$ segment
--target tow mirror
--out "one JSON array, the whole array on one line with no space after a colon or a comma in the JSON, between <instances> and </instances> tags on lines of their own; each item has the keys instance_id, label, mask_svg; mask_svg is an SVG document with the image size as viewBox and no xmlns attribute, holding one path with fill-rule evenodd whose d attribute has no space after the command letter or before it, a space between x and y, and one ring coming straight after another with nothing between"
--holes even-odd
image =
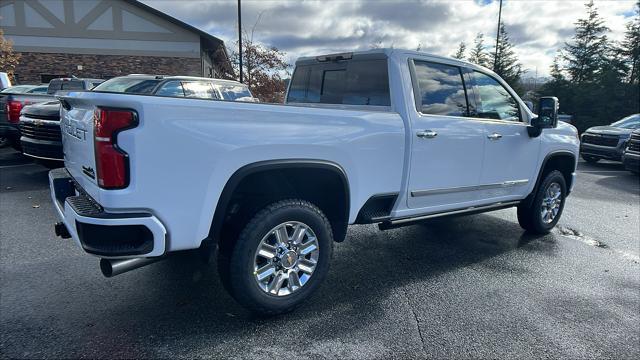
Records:
<instances>
[{"instance_id":1,"label":"tow mirror","mask_svg":"<svg viewBox=\"0 0 640 360\"><path fill-rule=\"evenodd\" d=\"M528 130L530 136L535 137L539 136L542 130L546 128L555 128L557 125L559 102L556 97L542 97L539 99L538 110L538 116L531 119L531 123Z\"/></svg>"}]
</instances>

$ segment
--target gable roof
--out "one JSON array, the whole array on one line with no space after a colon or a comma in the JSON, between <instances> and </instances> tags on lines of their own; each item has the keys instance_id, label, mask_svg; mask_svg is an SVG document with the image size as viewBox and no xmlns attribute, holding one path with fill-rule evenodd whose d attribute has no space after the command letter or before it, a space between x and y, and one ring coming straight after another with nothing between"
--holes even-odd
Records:
<instances>
[{"instance_id":1,"label":"gable roof","mask_svg":"<svg viewBox=\"0 0 640 360\"><path fill-rule=\"evenodd\" d=\"M222 40L212 35L184 22L169 15L156 9L141 2L137 0L124 0L128 3L141 9L151 13L187 30L198 34L211 42L221 44L225 44Z\"/></svg>"},{"instance_id":2,"label":"gable roof","mask_svg":"<svg viewBox=\"0 0 640 360\"><path fill-rule=\"evenodd\" d=\"M234 73L231 63L224 44L224 41L210 34L184 22L165 13L143 3L137 0L125 0L126 2L143 10L151 13L161 18L187 30L197 34L204 40L205 50L209 50L212 58L217 56L221 51L224 57L222 64L226 71L233 75Z\"/></svg>"}]
</instances>

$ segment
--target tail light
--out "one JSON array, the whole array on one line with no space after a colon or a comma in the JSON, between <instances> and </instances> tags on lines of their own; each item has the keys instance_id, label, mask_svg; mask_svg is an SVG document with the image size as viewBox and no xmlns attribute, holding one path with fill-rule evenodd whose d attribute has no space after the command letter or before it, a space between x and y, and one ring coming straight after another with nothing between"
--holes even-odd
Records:
<instances>
[{"instance_id":1,"label":"tail light","mask_svg":"<svg viewBox=\"0 0 640 360\"><path fill-rule=\"evenodd\" d=\"M23 104L18 101L13 100L9 100L6 104L7 118L8 122L14 124L18 124L21 110L22 110Z\"/></svg>"},{"instance_id":2,"label":"tail light","mask_svg":"<svg viewBox=\"0 0 640 360\"><path fill-rule=\"evenodd\" d=\"M117 134L121 131L137 126L137 116L133 111L118 109L98 108L94 113L94 140L97 177L99 186L104 189L121 189L127 187L129 183L129 163L128 154L117 146Z\"/></svg>"}]
</instances>

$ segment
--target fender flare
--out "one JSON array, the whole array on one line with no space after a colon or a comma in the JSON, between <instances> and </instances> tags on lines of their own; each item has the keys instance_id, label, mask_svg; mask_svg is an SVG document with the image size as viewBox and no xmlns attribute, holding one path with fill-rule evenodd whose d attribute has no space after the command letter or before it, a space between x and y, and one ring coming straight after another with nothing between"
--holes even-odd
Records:
<instances>
[{"instance_id":1,"label":"fender flare","mask_svg":"<svg viewBox=\"0 0 640 360\"><path fill-rule=\"evenodd\" d=\"M542 175L545 168L549 160L554 157L559 156L565 156L567 155L573 158L574 164L574 169L577 161L576 155L572 152L568 150L558 150L547 154L544 159L538 171L536 182L534 187L531 193L522 201L523 205L529 207L533 201L533 199L539 188L539 186L542 180Z\"/></svg>"},{"instance_id":2,"label":"fender flare","mask_svg":"<svg viewBox=\"0 0 640 360\"><path fill-rule=\"evenodd\" d=\"M348 178L344 169L336 163L324 160L308 159L280 159L274 160L259 161L245 165L234 172L225 185L216 205L209 233L208 240L216 242L220 239L221 232L225 215L228 210L229 203L238 185L248 176L255 173L277 169L306 168L322 169L330 171L338 175L342 181L346 198L345 201L345 213L347 217L345 224L344 229L333 229L334 233L343 238L346 233L346 225L348 225L350 213L350 191Z\"/></svg>"}]
</instances>

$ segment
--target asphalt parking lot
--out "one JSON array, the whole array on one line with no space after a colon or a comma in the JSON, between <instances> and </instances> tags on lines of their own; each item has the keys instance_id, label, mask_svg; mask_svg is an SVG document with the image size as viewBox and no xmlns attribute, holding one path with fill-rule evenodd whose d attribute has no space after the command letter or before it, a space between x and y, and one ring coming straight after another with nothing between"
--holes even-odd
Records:
<instances>
[{"instance_id":1,"label":"asphalt parking lot","mask_svg":"<svg viewBox=\"0 0 640 360\"><path fill-rule=\"evenodd\" d=\"M203 265L188 253L107 280L100 274L97 258L86 255L70 241L54 237L52 227L56 219L49 195L46 170L9 149L0 149L0 353L3 358L177 358L212 357L255 358L490 358L520 357L551 358L638 358L640 354L640 186L638 178L611 161L595 165L579 164L578 183L568 201L557 231L543 237L533 237L520 230L513 210L440 220L383 232L372 226L353 226L345 242L336 245L328 279L309 302L292 314L268 319L252 317L224 292L213 265Z\"/></svg>"}]
</instances>

